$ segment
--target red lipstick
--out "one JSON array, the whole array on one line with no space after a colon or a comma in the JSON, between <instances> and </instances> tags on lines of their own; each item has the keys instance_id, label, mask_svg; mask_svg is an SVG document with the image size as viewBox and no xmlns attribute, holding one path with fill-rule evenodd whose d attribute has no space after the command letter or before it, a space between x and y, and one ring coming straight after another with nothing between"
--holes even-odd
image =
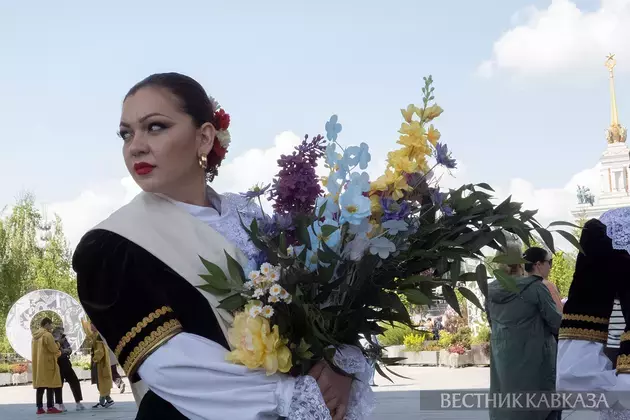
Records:
<instances>
[{"instance_id":1,"label":"red lipstick","mask_svg":"<svg viewBox=\"0 0 630 420\"><path fill-rule=\"evenodd\" d=\"M155 166L149 164L145 162L140 162L135 164L134 163L134 168L135 172L139 175L146 175L150 173L151 173Z\"/></svg>"}]
</instances>

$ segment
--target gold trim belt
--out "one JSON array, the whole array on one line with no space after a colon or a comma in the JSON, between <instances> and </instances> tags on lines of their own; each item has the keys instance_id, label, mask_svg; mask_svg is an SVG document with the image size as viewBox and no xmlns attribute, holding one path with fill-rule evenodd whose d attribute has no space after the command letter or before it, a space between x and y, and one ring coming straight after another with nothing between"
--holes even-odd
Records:
<instances>
[{"instance_id":1,"label":"gold trim belt","mask_svg":"<svg viewBox=\"0 0 630 420\"><path fill-rule=\"evenodd\" d=\"M122 351L127 344L134 338L145 328L149 325L148 324L165 315L170 312L173 312L172 307L164 306L151 313L141 321L126 334L119 342L114 352L116 358L119 358Z\"/></svg>"}]
</instances>

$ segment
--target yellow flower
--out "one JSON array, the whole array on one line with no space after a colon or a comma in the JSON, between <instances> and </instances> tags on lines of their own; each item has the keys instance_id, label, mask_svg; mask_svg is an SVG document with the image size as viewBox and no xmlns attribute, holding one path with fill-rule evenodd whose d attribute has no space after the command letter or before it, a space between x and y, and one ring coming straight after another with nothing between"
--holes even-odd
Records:
<instances>
[{"instance_id":1,"label":"yellow flower","mask_svg":"<svg viewBox=\"0 0 630 420\"><path fill-rule=\"evenodd\" d=\"M405 109L401 109L401 112L405 121L410 124L412 121L413 116L416 111L416 109L415 105L411 104Z\"/></svg>"},{"instance_id":2,"label":"yellow flower","mask_svg":"<svg viewBox=\"0 0 630 420\"><path fill-rule=\"evenodd\" d=\"M438 117L443 111L443 109L437 105L432 105L424 110L421 117L424 122L428 122Z\"/></svg>"},{"instance_id":3,"label":"yellow flower","mask_svg":"<svg viewBox=\"0 0 630 420\"><path fill-rule=\"evenodd\" d=\"M415 136L420 137L424 135L425 133L424 127L417 121L413 121L409 123L402 123L399 132L404 135Z\"/></svg>"},{"instance_id":4,"label":"yellow flower","mask_svg":"<svg viewBox=\"0 0 630 420\"><path fill-rule=\"evenodd\" d=\"M399 172L388 169L385 173L371 184L371 191L381 191L388 192L391 197L395 200L402 198L404 192L412 189L407 183L405 176Z\"/></svg>"},{"instance_id":5,"label":"yellow flower","mask_svg":"<svg viewBox=\"0 0 630 420\"><path fill-rule=\"evenodd\" d=\"M235 317L232 326L228 332L228 337L233 350L226 355L226 360L235 363L244 365L250 369L264 368L267 375L272 375L279 371L287 374L292 366L291 353L286 345L287 340L280 338L278 326L274 325L272 329L268 320L260 316L253 318L242 312L238 312Z\"/></svg>"},{"instance_id":6,"label":"yellow flower","mask_svg":"<svg viewBox=\"0 0 630 420\"><path fill-rule=\"evenodd\" d=\"M394 151L388 153L388 162L390 166L399 172L412 173L416 173L418 166L416 162L410 159L408 154L409 148L403 148L398 150Z\"/></svg>"},{"instance_id":7,"label":"yellow flower","mask_svg":"<svg viewBox=\"0 0 630 420\"><path fill-rule=\"evenodd\" d=\"M427 134L427 137L430 143L434 146L435 146L439 139L441 135L440 132L431 125Z\"/></svg>"},{"instance_id":8,"label":"yellow flower","mask_svg":"<svg viewBox=\"0 0 630 420\"><path fill-rule=\"evenodd\" d=\"M382 214L383 211L381 203L380 197L378 194L374 194L370 196L371 203L371 207L372 215L376 217Z\"/></svg>"}]
</instances>

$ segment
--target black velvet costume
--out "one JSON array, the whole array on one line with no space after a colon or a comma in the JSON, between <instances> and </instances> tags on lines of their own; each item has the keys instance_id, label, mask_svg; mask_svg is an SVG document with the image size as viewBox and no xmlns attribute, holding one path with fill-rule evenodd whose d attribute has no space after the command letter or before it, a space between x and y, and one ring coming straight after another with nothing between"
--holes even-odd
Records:
<instances>
[{"instance_id":1,"label":"black velvet costume","mask_svg":"<svg viewBox=\"0 0 630 420\"><path fill-rule=\"evenodd\" d=\"M73 267L77 274L77 284L79 298L90 320L112 348L121 365L132 383L140 380L137 370L146 357L179 332L185 332L201 336L229 348L221 329L207 300L187 281L160 260L141 247L121 236L106 230L92 230L84 236L77 247L73 259ZM142 400L137 419L171 419L186 418L169 403L150 391Z\"/></svg>"},{"instance_id":2,"label":"black velvet costume","mask_svg":"<svg viewBox=\"0 0 630 420\"><path fill-rule=\"evenodd\" d=\"M580 240L580 244L585 253L578 254L574 276L569 292L568 300L564 306L562 322L559 335L560 339L592 341L607 344L609 321L615 297L619 291L627 330L630 312L630 289L625 284L630 278L630 256L626 251L613 249L612 241L607 235L605 225L597 219L591 219L584 226ZM630 343L625 332L621 339L621 343L617 360L617 372L630 373Z\"/></svg>"}]
</instances>

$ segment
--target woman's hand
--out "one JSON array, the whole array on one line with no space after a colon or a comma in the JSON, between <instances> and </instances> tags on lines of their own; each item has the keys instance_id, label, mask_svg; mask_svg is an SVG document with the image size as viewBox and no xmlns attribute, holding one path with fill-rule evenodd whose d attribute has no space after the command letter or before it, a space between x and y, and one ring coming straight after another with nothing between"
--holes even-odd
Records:
<instances>
[{"instance_id":1,"label":"woman's hand","mask_svg":"<svg viewBox=\"0 0 630 420\"><path fill-rule=\"evenodd\" d=\"M333 420L343 420L347 410L352 382L352 378L341 375L333 371L326 361L320 361L310 370L309 375L316 379L327 406L331 413Z\"/></svg>"}]
</instances>

